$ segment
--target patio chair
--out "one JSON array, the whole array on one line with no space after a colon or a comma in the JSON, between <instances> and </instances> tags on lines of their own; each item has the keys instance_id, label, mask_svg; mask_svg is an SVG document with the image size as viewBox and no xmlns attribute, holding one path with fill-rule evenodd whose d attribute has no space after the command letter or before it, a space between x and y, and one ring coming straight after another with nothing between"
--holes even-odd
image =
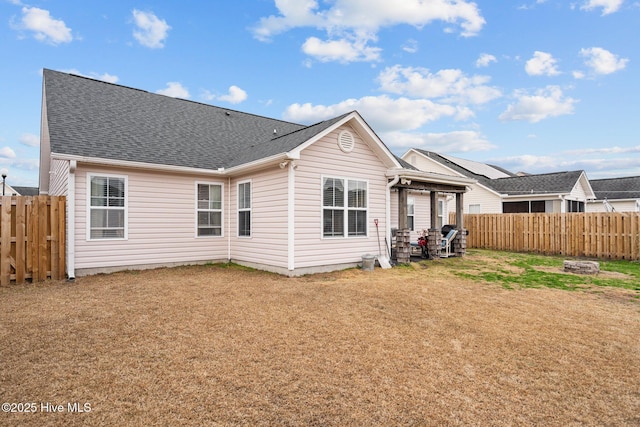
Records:
<instances>
[{"instance_id":1,"label":"patio chair","mask_svg":"<svg viewBox=\"0 0 640 427\"><path fill-rule=\"evenodd\" d=\"M451 245L454 239L458 232L458 229L451 229L446 236L442 238L441 244L440 257L448 257L452 255L451 250Z\"/></svg>"}]
</instances>

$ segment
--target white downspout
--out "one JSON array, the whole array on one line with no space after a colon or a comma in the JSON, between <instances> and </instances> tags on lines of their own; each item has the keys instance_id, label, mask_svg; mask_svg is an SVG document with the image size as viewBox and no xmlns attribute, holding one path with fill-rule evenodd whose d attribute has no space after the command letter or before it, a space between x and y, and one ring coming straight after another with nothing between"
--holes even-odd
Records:
<instances>
[{"instance_id":1,"label":"white downspout","mask_svg":"<svg viewBox=\"0 0 640 427\"><path fill-rule=\"evenodd\" d=\"M69 170L67 194L67 252L66 256L67 274L68 280L75 280L75 199L75 174L77 166L77 162L75 160L71 160L69 164Z\"/></svg>"},{"instance_id":2,"label":"white downspout","mask_svg":"<svg viewBox=\"0 0 640 427\"><path fill-rule=\"evenodd\" d=\"M227 261L230 262L231 260L231 230L230 225L231 213L230 215L231 207L231 179L232 178L228 177L228 186L227 190L228 194L227 213L227 228L226 232L227 234L228 248L228 252Z\"/></svg>"},{"instance_id":3,"label":"white downspout","mask_svg":"<svg viewBox=\"0 0 640 427\"><path fill-rule=\"evenodd\" d=\"M395 175L393 179L387 184L386 191L386 201L385 212L386 216L385 223L385 234L386 238L385 247L385 251L388 251L389 246L387 246L391 244L391 216L390 212L391 208L391 188L398 183L400 178L399 175Z\"/></svg>"},{"instance_id":4,"label":"white downspout","mask_svg":"<svg viewBox=\"0 0 640 427\"><path fill-rule=\"evenodd\" d=\"M292 273L295 269L295 170L297 166L294 161L289 161L288 174L288 252L288 270Z\"/></svg>"}]
</instances>

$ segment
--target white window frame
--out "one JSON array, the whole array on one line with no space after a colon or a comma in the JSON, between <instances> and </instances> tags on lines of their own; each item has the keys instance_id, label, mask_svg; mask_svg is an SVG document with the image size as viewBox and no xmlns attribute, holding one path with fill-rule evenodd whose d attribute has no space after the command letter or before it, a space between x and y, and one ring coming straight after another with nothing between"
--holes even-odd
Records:
<instances>
[{"instance_id":1,"label":"white window frame","mask_svg":"<svg viewBox=\"0 0 640 427\"><path fill-rule=\"evenodd\" d=\"M409 229L412 231L416 230L415 229L415 198L413 197L408 197L407 200L407 215L408 219L411 218L411 221L407 220L407 225L409 225Z\"/></svg>"},{"instance_id":2,"label":"white window frame","mask_svg":"<svg viewBox=\"0 0 640 427\"><path fill-rule=\"evenodd\" d=\"M128 240L128 176L105 173L87 172L86 179L86 241L119 241ZM91 191L91 181L93 177L122 179L124 182L124 207L112 207L92 206L91 203L92 196ZM108 210L124 210L124 224L123 237L109 237L91 238L91 213L93 209Z\"/></svg>"},{"instance_id":3,"label":"white window frame","mask_svg":"<svg viewBox=\"0 0 640 427\"><path fill-rule=\"evenodd\" d=\"M321 176L320 195L321 222L320 233L322 239L341 239L346 238L353 239L369 237L369 220L370 198L369 181L365 179L333 176ZM342 181L344 190L343 198L343 206L324 206L324 184L326 179L333 179ZM328 209L342 212L344 228L342 235L329 236L324 234L324 209ZM366 193L365 207L348 207L349 182L358 182L364 184ZM349 212L366 212L365 230L363 235L349 235Z\"/></svg>"},{"instance_id":4,"label":"white window frame","mask_svg":"<svg viewBox=\"0 0 640 427\"><path fill-rule=\"evenodd\" d=\"M443 199L438 199L437 203L438 205L437 216L438 228L442 228L446 223L445 224L446 206L446 201Z\"/></svg>"},{"instance_id":5,"label":"white window frame","mask_svg":"<svg viewBox=\"0 0 640 427\"><path fill-rule=\"evenodd\" d=\"M224 194L225 188L224 183L212 181L195 181L195 202L194 206L195 214L195 222L194 226L195 226L194 234L196 238L223 238L225 233L224 226L225 217L224 214ZM220 209L200 209L198 203L199 194L198 189L198 185L218 186L221 188L220 203ZM199 220L198 215L200 211L207 212L221 212L220 228L221 232L220 235L199 235Z\"/></svg>"},{"instance_id":6,"label":"white window frame","mask_svg":"<svg viewBox=\"0 0 640 427\"><path fill-rule=\"evenodd\" d=\"M237 225L238 223L237 232L239 238L252 238L253 223L252 225L253 217L252 210L253 200L252 202L253 196L252 192L253 190L252 180L245 180L237 182ZM240 212L249 212L249 235L240 235ZM240 187L247 184L249 185L249 207L244 206L241 208Z\"/></svg>"}]
</instances>

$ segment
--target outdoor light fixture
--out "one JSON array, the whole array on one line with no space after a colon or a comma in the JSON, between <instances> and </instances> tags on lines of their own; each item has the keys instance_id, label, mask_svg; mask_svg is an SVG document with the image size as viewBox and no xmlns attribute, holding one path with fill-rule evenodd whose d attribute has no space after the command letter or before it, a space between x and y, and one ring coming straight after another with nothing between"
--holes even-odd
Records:
<instances>
[{"instance_id":1,"label":"outdoor light fixture","mask_svg":"<svg viewBox=\"0 0 640 427\"><path fill-rule=\"evenodd\" d=\"M2 178L2 194L4 197L5 193L6 183L6 178L8 174L8 170L6 168L2 168L0 171Z\"/></svg>"}]
</instances>

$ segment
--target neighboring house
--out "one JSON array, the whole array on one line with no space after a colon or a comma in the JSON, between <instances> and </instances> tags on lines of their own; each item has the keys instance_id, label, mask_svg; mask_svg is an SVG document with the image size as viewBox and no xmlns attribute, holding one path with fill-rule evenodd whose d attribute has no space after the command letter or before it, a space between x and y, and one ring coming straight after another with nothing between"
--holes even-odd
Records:
<instances>
[{"instance_id":1,"label":"neighboring house","mask_svg":"<svg viewBox=\"0 0 640 427\"><path fill-rule=\"evenodd\" d=\"M401 157L420 170L471 178L477 181L472 185L469 193L465 195L464 213L510 213L533 212L584 212L587 201L596 198L584 171L576 171L541 174L514 174L502 168L495 166L419 149L410 149ZM445 198L440 201L446 214L455 210Z\"/></svg>"},{"instance_id":2,"label":"neighboring house","mask_svg":"<svg viewBox=\"0 0 640 427\"><path fill-rule=\"evenodd\" d=\"M589 180L595 194L595 200L591 201L587 204L587 212L605 212L609 211L624 212L640 212L640 175L633 177L623 177L617 178Z\"/></svg>"},{"instance_id":3,"label":"neighboring house","mask_svg":"<svg viewBox=\"0 0 640 427\"><path fill-rule=\"evenodd\" d=\"M22 196L35 196L39 195L39 188L37 187L14 186L13 189L16 194Z\"/></svg>"},{"instance_id":4,"label":"neighboring house","mask_svg":"<svg viewBox=\"0 0 640 427\"><path fill-rule=\"evenodd\" d=\"M230 261L288 275L296 275L356 266L365 254L383 252L392 227L406 228L406 199L407 192L418 188L429 201L439 192L454 194L460 206L471 179L419 171L395 157L356 111L309 126L302 125L152 93L50 70L44 70L41 143L40 193L67 197L67 276L170 265Z\"/></svg>"}]
</instances>

